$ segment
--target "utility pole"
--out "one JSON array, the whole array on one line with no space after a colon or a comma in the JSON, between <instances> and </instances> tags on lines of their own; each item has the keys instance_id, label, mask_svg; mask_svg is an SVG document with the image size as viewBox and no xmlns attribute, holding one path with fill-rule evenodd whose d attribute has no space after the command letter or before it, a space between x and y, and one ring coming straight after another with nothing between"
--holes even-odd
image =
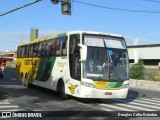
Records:
<instances>
[{"instance_id":1,"label":"utility pole","mask_svg":"<svg viewBox=\"0 0 160 120\"><path fill-rule=\"evenodd\" d=\"M0 14L0 17L15 11L23 8L36 3L41 1L43 0L36 0L32 2L19 7L11 10L7 12Z\"/></svg>"},{"instance_id":2,"label":"utility pole","mask_svg":"<svg viewBox=\"0 0 160 120\"><path fill-rule=\"evenodd\" d=\"M61 2L61 10L62 14L67 15L71 15L71 0L52 0L50 1L54 4L59 4L57 3Z\"/></svg>"}]
</instances>

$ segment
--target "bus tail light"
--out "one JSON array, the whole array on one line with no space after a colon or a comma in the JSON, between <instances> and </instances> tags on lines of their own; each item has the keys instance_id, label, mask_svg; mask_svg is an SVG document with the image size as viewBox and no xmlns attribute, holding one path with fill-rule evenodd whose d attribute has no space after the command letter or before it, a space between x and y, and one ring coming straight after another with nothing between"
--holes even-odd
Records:
<instances>
[{"instance_id":1,"label":"bus tail light","mask_svg":"<svg viewBox=\"0 0 160 120\"><path fill-rule=\"evenodd\" d=\"M87 87L90 87L95 88L95 85L91 83L81 81L81 85L83 85Z\"/></svg>"}]
</instances>

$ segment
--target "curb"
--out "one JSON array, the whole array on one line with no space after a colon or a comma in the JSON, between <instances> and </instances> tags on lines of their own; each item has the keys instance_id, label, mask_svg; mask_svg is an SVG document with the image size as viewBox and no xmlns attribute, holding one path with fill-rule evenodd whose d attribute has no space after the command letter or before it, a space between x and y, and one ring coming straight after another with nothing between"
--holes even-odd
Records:
<instances>
[{"instance_id":1,"label":"curb","mask_svg":"<svg viewBox=\"0 0 160 120\"><path fill-rule=\"evenodd\" d=\"M142 80L130 79L129 82L129 86L133 88L145 89L150 90L160 91L160 81L154 81Z\"/></svg>"}]
</instances>

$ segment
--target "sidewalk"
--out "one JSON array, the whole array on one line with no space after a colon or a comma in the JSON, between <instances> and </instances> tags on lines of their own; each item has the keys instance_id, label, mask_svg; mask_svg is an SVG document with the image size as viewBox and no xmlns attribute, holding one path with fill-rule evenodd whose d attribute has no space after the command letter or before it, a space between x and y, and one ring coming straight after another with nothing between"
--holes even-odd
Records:
<instances>
[{"instance_id":1,"label":"sidewalk","mask_svg":"<svg viewBox=\"0 0 160 120\"><path fill-rule=\"evenodd\" d=\"M131 88L135 88L144 89L151 90L160 91L160 81L156 81L142 80L130 79L129 81L129 85Z\"/></svg>"}]
</instances>

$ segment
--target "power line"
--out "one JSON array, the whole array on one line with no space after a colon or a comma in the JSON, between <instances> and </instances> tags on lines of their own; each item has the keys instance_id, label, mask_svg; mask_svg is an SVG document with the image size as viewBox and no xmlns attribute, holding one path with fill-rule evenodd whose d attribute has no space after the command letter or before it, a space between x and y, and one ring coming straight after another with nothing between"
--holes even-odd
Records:
<instances>
[{"instance_id":1,"label":"power line","mask_svg":"<svg viewBox=\"0 0 160 120\"><path fill-rule=\"evenodd\" d=\"M28 17L33 16L31 15L37 14L37 13L47 9L51 7L53 5L48 5L50 6L46 6L37 10L37 11L30 13L29 14L18 18L3 24L0 24L0 27L7 25L11 23L25 19Z\"/></svg>"},{"instance_id":2,"label":"power line","mask_svg":"<svg viewBox=\"0 0 160 120\"><path fill-rule=\"evenodd\" d=\"M32 2L19 7L11 10L7 12L0 14L0 17L15 11L23 8L36 3L41 1L43 0L36 0Z\"/></svg>"},{"instance_id":3,"label":"power line","mask_svg":"<svg viewBox=\"0 0 160 120\"><path fill-rule=\"evenodd\" d=\"M160 11L146 10L138 10L126 9L118 8L103 6L97 5L89 3L82 2L75 0L73 1L80 4L81 4L90 6L104 9L107 9L119 11L130 12L144 13L158 13L159 15ZM159 0L159 2L160 2L160 1Z\"/></svg>"}]
</instances>

